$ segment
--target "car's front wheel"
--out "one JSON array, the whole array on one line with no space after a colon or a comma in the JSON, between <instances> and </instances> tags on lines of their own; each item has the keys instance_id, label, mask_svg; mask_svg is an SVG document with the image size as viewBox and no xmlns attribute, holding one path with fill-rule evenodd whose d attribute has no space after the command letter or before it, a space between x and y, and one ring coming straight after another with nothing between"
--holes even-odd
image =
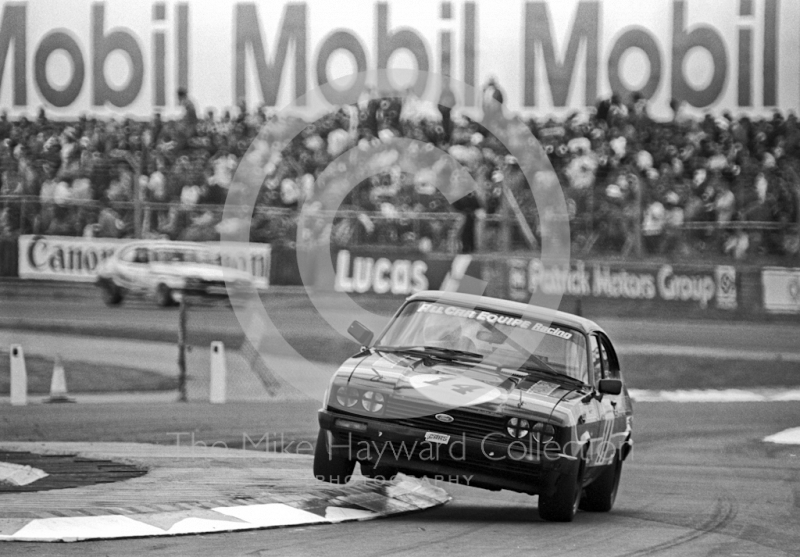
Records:
<instances>
[{"instance_id":1,"label":"car's front wheel","mask_svg":"<svg viewBox=\"0 0 800 557\"><path fill-rule=\"evenodd\" d=\"M120 304L123 300L123 295L119 287L117 287L112 281L106 281L101 287L101 293L103 301L107 306L115 306Z\"/></svg>"},{"instance_id":2,"label":"car's front wheel","mask_svg":"<svg viewBox=\"0 0 800 557\"><path fill-rule=\"evenodd\" d=\"M580 461L571 471L560 476L556 481L555 489L539 495L538 511L540 518L547 521L558 522L571 522L577 513L581 499L584 464Z\"/></svg>"},{"instance_id":3,"label":"car's front wheel","mask_svg":"<svg viewBox=\"0 0 800 557\"><path fill-rule=\"evenodd\" d=\"M367 462L362 462L360 465L362 475L371 479L384 480L391 480L398 473L395 469L388 467L380 466L376 466Z\"/></svg>"},{"instance_id":4,"label":"car's front wheel","mask_svg":"<svg viewBox=\"0 0 800 557\"><path fill-rule=\"evenodd\" d=\"M157 304L161 307L167 307L173 305L174 301L171 290L166 284L160 283L156 290L156 300Z\"/></svg>"},{"instance_id":5,"label":"car's front wheel","mask_svg":"<svg viewBox=\"0 0 800 557\"><path fill-rule=\"evenodd\" d=\"M340 484L344 484L348 482L353 473L356 461L347 458L333 451L328 444L328 436L326 430L320 429L317 440L314 457L313 468L314 475L317 479L331 483Z\"/></svg>"},{"instance_id":6,"label":"car's front wheel","mask_svg":"<svg viewBox=\"0 0 800 557\"><path fill-rule=\"evenodd\" d=\"M622 461L618 452L613 463L607 466L606 468L597 479L585 488L583 497L581 501L580 508L587 511L594 512L607 512L611 510L614 504L618 490L622 468Z\"/></svg>"}]
</instances>

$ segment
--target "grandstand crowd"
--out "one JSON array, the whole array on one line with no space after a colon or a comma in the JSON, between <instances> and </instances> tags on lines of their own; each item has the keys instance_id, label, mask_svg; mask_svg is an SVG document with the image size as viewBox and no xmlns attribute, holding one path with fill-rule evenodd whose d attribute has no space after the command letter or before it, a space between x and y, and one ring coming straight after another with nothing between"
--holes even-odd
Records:
<instances>
[{"instance_id":1,"label":"grandstand crowd","mask_svg":"<svg viewBox=\"0 0 800 557\"><path fill-rule=\"evenodd\" d=\"M638 237L644 254L681 256L699 252L727 254L738 259L756 253L797 256L800 246L797 224L800 201L800 134L796 113L760 118L723 114L696 119L686 115L680 103L672 102L673 119L661 122L649 117L646 99L611 97L586 110L561 119L528 119L526 124L545 149L567 199L573 244L587 253L631 255ZM220 214L237 165L262 126L276 116L264 108L248 110L243 103L235 111L198 113L186 91L178 91L183 116L168 121L157 114L150 121L123 120L88 116L69 122L51 120L43 109L35 119L0 117L0 237L31 233L125 238L134 234L132 202L137 190L144 203L142 236L194 240L216 240L225 224ZM515 195L536 237L542 233L538 215L516 161L478 121L458 114L455 96L444 94L437 105L425 105L412 96L380 98L369 94L356 105L342 108L311 124L268 163L251 228L251 240L279 243L295 242L297 214L304 201L319 196L317 178L333 159L353 147L405 137L435 144L465 166L479 187L452 206L437 189L429 168L410 173L389 161L384 171L353 188L340 208L358 211L358 217L337 220L332 231L333 242L399 245L420 250L443 249L452 223L458 223L458 249L473 252L475 223L485 221L490 232L500 220L516 218L504 209L504 186ZM492 80L482 89L491 106L502 106L503 92ZM464 217L448 220L445 213Z\"/></svg>"}]
</instances>

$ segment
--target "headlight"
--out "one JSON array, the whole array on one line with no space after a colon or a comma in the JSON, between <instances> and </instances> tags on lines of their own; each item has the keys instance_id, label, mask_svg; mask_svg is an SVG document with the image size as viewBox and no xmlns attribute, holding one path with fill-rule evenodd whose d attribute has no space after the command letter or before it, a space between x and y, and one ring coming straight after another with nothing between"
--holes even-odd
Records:
<instances>
[{"instance_id":1,"label":"headlight","mask_svg":"<svg viewBox=\"0 0 800 557\"><path fill-rule=\"evenodd\" d=\"M371 391L367 391L362 395L361 402L363 408L369 412L378 413L384 408L385 398L383 394Z\"/></svg>"},{"instance_id":2,"label":"headlight","mask_svg":"<svg viewBox=\"0 0 800 557\"><path fill-rule=\"evenodd\" d=\"M532 429L531 435L536 442L542 444L546 444L554 438L555 430L553 426L548 424L536 423Z\"/></svg>"},{"instance_id":3,"label":"headlight","mask_svg":"<svg viewBox=\"0 0 800 557\"><path fill-rule=\"evenodd\" d=\"M525 438L530 432L530 424L527 420L514 417L508 420L507 425L507 431L510 436L519 439Z\"/></svg>"},{"instance_id":4,"label":"headlight","mask_svg":"<svg viewBox=\"0 0 800 557\"><path fill-rule=\"evenodd\" d=\"M359 392L356 388L342 386L337 389L336 396L337 401L340 405L348 408L356 405L359 400Z\"/></svg>"}]
</instances>

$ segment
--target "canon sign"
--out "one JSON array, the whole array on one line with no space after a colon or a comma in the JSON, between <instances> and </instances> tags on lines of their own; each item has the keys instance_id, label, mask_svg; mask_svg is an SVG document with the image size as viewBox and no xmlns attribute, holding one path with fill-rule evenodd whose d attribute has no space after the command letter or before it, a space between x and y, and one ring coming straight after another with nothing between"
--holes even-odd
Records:
<instances>
[{"instance_id":1,"label":"canon sign","mask_svg":"<svg viewBox=\"0 0 800 557\"><path fill-rule=\"evenodd\" d=\"M638 92L653 101L652 112L667 115L670 97L685 100L691 107L747 108L756 112L775 106L795 108L800 100L800 67L796 63L799 41L793 22L800 20L800 3L776 0L709 2L701 0L652 0L630 9L630 0L534 1L507 0L415 3L356 0L334 7L326 0L260 3L229 0L139 3L110 0L95 2L33 0L3 4L0 32L0 102L21 114L43 104L67 116L87 110L149 115L153 109L175 110L174 90L185 85L200 106L231 107L241 99L281 107L297 99L309 112L356 100L366 83L363 75L353 79L352 73L405 67L448 76L478 88L489 75L495 75L505 91L510 109L564 111L593 104L599 95ZM388 79L376 85L386 93L411 87L430 100L438 98L441 83L421 72L399 84ZM454 83L460 105L475 108L480 99Z\"/></svg>"}]
</instances>

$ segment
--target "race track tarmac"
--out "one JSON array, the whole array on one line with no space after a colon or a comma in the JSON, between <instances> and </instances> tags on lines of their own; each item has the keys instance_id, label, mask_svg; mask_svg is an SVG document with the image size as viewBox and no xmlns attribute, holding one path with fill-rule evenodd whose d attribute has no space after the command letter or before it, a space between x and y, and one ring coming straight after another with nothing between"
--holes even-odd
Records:
<instances>
[{"instance_id":1,"label":"race track tarmac","mask_svg":"<svg viewBox=\"0 0 800 557\"><path fill-rule=\"evenodd\" d=\"M425 512L369 522L223 534L60 544L27 544L0 545L0 554L29 555L125 555L182 556L186 555L369 556L485 555L600 556L792 556L800 553L800 446L779 446L762 443L764 436L800 423L800 404L775 402L702 404L648 403L638 404L634 454L624 467L622 485L615 509L606 515L580 512L572 524L552 524L538 520L535 497L505 492L492 492L463 486L445 485L454 500L443 507ZM164 421L199 420L207 412L221 417L212 406L189 405L184 419L182 405L165 405L130 413L127 427L144 432L157 430ZM68 425L51 416L37 425L44 435L54 439L66 434ZM104 413L120 412L120 407L86 407L88 427L96 428ZM271 413L286 414L284 406L263 407L263 423L280 423L286 420ZM224 421L210 419L201 426L206 439L214 439L214 421L229 429ZM242 427L257 424L252 405L241 407L250 417ZM294 435L313 435L313 423L304 420L303 431L295 430ZM81 423L80 410L72 407L69 424ZM235 405L225 412L235 414Z\"/></svg>"},{"instance_id":2,"label":"race track tarmac","mask_svg":"<svg viewBox=\"0 0 800 557\"><path fill-rule=\"evenodd\" d=\"M800 405L795 402L700 403L642 402L635 404L635 449L623 472L622 485L615 509L606 515L580 512L571 525L540 522L536 512L537 497L448 485L454 501L430 511L371 522L210 535L63 544L28 544L0 545L0 555L270 555L425 556L429 555L644 556L800 556L800 446L766 444L762 438L800 424ZM127 411L123 405L70 405L66 408L36 406L0 409L0 428L37 440L71 440L78 435L103 440L169 442L168 432L197 430L207 441L237 439L245 432L255 439L266 431L289 430L295 439L315 437L314 404L277 405L183 405L163 403ZM798 325L789 323L656 322L628 319L600 319L617 343L641 343L797 353ZM175 330L177 311L159 309L145 302L131 302L118 309L108 309L95 297L41 300L21 297L0 300L3 320L26 319L29 326L63 323L103 329L123 326L163 336ZM321 320L311 309L284 295L268 301L268 310L282 329L296 335ZM240 326L228 308L197 308L190 318L195 330L208 336L241 334ZM393 311L391 304L373 308L384 314Z\"/></svg>"}]
</instances>

